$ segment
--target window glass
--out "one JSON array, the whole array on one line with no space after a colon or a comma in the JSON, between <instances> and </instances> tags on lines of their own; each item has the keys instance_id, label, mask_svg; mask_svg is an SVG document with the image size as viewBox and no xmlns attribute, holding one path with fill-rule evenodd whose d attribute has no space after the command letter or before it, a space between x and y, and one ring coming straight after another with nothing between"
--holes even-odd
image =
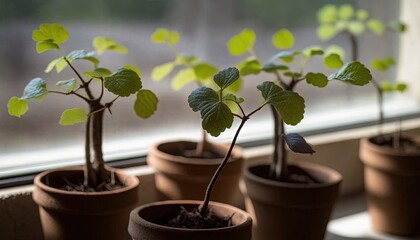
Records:
<instances>
[{"instance_id":1,"label":"window glass","mask_svg":"<svg viewBox=\"0 0 420 240\"><path fill-rule=\"evenodd\" d=\"M234 57L229 55L226 44L231 37L245 28L253 28L257 35L255 50L261 60L266 61L277 51L271 44L271 35L280 28L288 28L295 34L296 48L300 49L315 44L323 46L330 44L340 44L348 53L349 45L347 38L340 36L326 43L316 37L317 11L325 4L336 1L278 0L153 0L96 0L92 1L78 0L67 1L63 0L34 0L20 1L0 0L0 104L0 177L72 163L82 163L84 138L84 124L62 127L58 122L63 110L75 107L85 107L83 102L61 96L50 95L43 101L30 101L30 111L20 119L8 116L6 105L11 96L20 96L29 79L41 77L53 84L57 81L72 78L72 73L68 68L60 74L43 72L48 63L58 56L53 52L36 54L35 44L31 39L32 30L36 29L40 23L55 22L63 24L70 32L70 40L63 45L65 53L77 49L92 50L91 41L96 35L112 37L129 48L127 56L109 52L103 55L101 65L110 69L131 63L142 69L144 88L152 89L159 97L158 111L151 119L143 120L136 117L132 108L133 98L119 99L112 109L112 115L105 114L104 144L106 159L113 160L126 156L144 154L152 142L177 138L190 139L200 139L200 123L199 114L191 112L186 102L187 96L197 86L190 84L181 91L172 91L169 78L156 83L150 79L152 67L173 60L173 54L167 47L150 42L150 36L156 28L161 27L179 31L182 37L178 47L180 51L192 54L220 68L236 65L244 57ZM320 114L375 103L374 87L357 88L334 83L324 89L318 89L304 84L296 90L306 98L306 112L303 126L312 126ZM360 37L360 60L369 63L372 56L397 58L398 54L398 35L386 32L383 38L368 33ZM399 1L387 0L355 1L339 1L350 4L357 8L367 9L372 16L385 22L398 18ZM241 141L270 137L271 125L269 111L262 111L246 127ZM260 99L255 87L259 82L272 79L265 75L258 77L252 76L246 77L243 91L239 95L245 96L247 106L255 106ZM324 127L336 124L337 114L331 114L330 120L319 123ZM309 63L308 70L326 71L320 64ZM230 138L232 131L228 131L221 137L225 141ZM392 80L395 75L395 68L385 75ZM83 69L89 66L78 63L77 67ZM387 99L399 99L391 95ZM355 121L358 116L350 115ZM262 122L266 128L261 129Z\"/></svg>"}]
</instances>

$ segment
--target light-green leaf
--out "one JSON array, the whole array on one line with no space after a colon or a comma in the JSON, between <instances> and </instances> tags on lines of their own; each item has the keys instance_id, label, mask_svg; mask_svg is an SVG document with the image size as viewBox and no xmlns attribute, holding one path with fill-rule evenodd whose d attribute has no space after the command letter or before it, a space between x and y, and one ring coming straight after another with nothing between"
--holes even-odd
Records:
<instances>
[{"instance_id":1,"label":"light-green leaf","mask_svg":"<svg viewBox=\"0 0 420 240\"><path fill-rule=\"evenodd\" d=\"M33 31L32 34L32 39L37 42L49 41L53 43L58 45L62 43L67 41L69 37L69 34L66 28L59 24L41 24L38 29Z\"/></svg>"},{"instance_id":2,"label":"light-green leaf","mask_svg":"<svg viewBox=\"0 0 420 240\"><path fill-rule=\"evenodd\" d=\"M201 63L194 65L193 68L195 74L197 78L201 80L205 80L217 73L217 71L218 71L216 67L210 64L205 62L201 62Z\"/></svg>"},{"instance_id":3,"label":"light-green leaf","mask_svg":"<svg viewBox=\"0 0 420 240\"><path fill-rule=\"evenodd\" d=\"M241 76L244 76L252 74L257 74L261 72L262 68L262 66L258 59L252 58L248 59L247 59L238 64L238 66L239 72Z\"/></svg>"},{"instance_id":4,"label":"light-green leaf","mask_svg":"<svg viewBox=\"0 0 420 240\"><path fill-rule=\"evenodd\" d=\"M285 49L293 47L294 43L294 37L292 33L288 30L286 29L281 29L274 34L272 38L272 42L275 47L279 49Z\"/></svg>"},{"instance_id":5,"label":"light-green leaf","mask_svg":"<svg viewBox=\"0 0 420 240\"><path fill-rule=\"evenodd\" d=\"M232 37L227 44L228 49L230 54L237 56L241 55L248 51L252 50L255 43L256 37L255 32L251 29L245 29L238 34Z\"/></svg>"},{"instance_id":6,"label":"light-green leaf","mask_svg":"<svg viewBox=\"0 0 420 240\"><path fill-rule=\"evenodd\" d=\"M350 21L348 24L348 31L353 34L355 35L359 35L363 33L365 29L365 24L364 26L363 22L357 21Z\"/></svg>"},{"instance_id":7,"label":"light-green leaf","mask_svg":"<svg viewBox=\"0 0 420 240\"><path fill-rule=\"evenodd\" d=\"M343 48L337 45L332 45L328 46L325 50L324 55L328 56L329 55L333 54L334 53L339 55L341 59L345 59L345 52Z\"/></svg>"},{"instance_id":8,"label":"light-green leaf","mask_svg":"<svg viewBox=\"0 0 420 240\"><path fill-rule=\"evenodd\" d=\"M396 90L400 92L404 92L407 88L408 87L407 84L403 83L397 83L395 87Z\"/></svg>"},{"instance_id":9,"label":"light-green leaf","mask_svg":"<svg viewBox=\"0 0 420 240\"><path fill-rule=\"evenodd\" d=\"M84 74L90 77L99 79L105 77L109 76L113 73L111 71L105 68L97 68L92 71L88 71L84 72Z\"/></svg>"},{"instance_id":10,"label":"light-green leaf","mask_svg":"<svg viewBox=\"0 0 420 240\"><path fill-rule=\"evenodd\" d=\"M331 74L328 78L330 80L338 80L342 81L347 82L354 85L362 86L369 83L372 78L372 76L369 70L362 63L355 61L357 62L352 62L348 63L341 68L340 70L335 73Z\"/></svg>"},{"instance_id":11,"label":"light-green leaf","mask_svg":"<svg viewBox=\"0 0 420 240\"><path fill-rule=\"evenodd\" d=\"M162 28L157 28L152 34L150 38L151 41L155 43L165 43L168 37L169 33L170 32L166 29Z\"/></svg>"},{"instance_id":12,"label":"light-green leaf","mask_svg":"<svg viewBox=\"0 0 420 240\"><path fill-rule=\"evenodd\" d=\"M187 84L195 80L196 80L196 76L193 70L193 69L188 68L184 68L177 72L177 73L174 77L171 84L172 84L172 88L177 91L181 89Z\"/></svg>"},{"instance_id":13,"label":"light-green leaf","mask_svg":"<svg viewBox=\"0 0 420 240\"><path fill-rule=\"evenodd\" d=\"M322 73L314 73L310 72L305 75L306 82L313 85L314 86L322 88L326 86L327 86L328 82L328 78Z\"/></svg>"},{"instance_id":14,"label":"light-green leaf","mask_svg":"<svg viewBox=\"0 0 420 240\"><path fill-rule=\"evenodd\" d=\"M159 65L153 68L151 75L152 80L157 81L159 81L168 76L172 71L174 67L174 63L173 62L169 62L161 65Z\"/></svg>"},{"instance_id":15,"label":"light-green leaf","mask_svg":"<svg viewBox=\"0 0 420 240\"><path fill-rule=\"evenodd\" d=\"M25 99L21 99L17 97L11 97L9 101L7 106L9 115L17 117L20 117L25 114L28 110L28 101Z\"/></svg>"},{"instance_id":16,"label":"light-green leaf","mask_svg":"<svg viewBox=\"0 0 420 240\"><path fill-rule=\"evenodd\" d=\"M58 86L60 86L64 87L65 91L68 93L75 90L77 86L77 80L76 82L75 78L71 78L73 79L59 81L55 84Z\"/></svg>"},{"instance_id":17,"label":"light-green leaf","mask_svg":"<svg viewBox=\"0 0 420 240\"><path fill-rule=\"evenodd\" d=\"M307 58L317 55L323 55L324 53L323 49L322 48L322 47L315 45L314 46L310 46L305 48L305 49L302 50L302 54Z\"/></svg>"},{"instance_id":18,"label":"light-green leaf","mask_svg":"<svg viewBox=\"0 0 420 240\"><path fill-rule=\"evenodd\" d=\"M336 21L337 17L338 11L336 6L331 4L327 4L320 9L318 10L317 15L318 21L321 23L331 23L335 21Z\"/></svg>"},{"instance_id":19,"label":"light-green leaf","mask_svg":"<svg viewBox=\"0 0 420 240\"><path fill-rule=\"evenodd\" d=\"M43 41L37 42L36 47L37 54L38 53L42 53L46 51L59 49L59 45L58 45L50 40L45 40L47 41Z\"/></svg>"},{"instance_id":20,"label":"light-green leaf","mask_svg":"<svg viewBox=\"0 0 420 240\"><path fill-rule=\"evenodd\" d=\"M294 57L301 54L301 52L297 51L282 51L278 53L272 58L278 58L287 63L290 63L294 61Z\"/></svg>"},{"instance_id":21,"label":"light-green leaf","mask_svg":"<svg viewBox=\"0 0 420 240\"><path fill-rule=\"evenodd\" d=\"M144 119L148 118L154 114L157 108L158 100L158 99L155 94L151 91L149 90L143 89L139 91L138 92L136 96L136 100L134 104L134 109L137 115L142 118Z\"/></svg>"},{"instance_id":22,"label":"light-green leaf","mask_svg":"<svg viewBox=\"0 0 420 240\"><path fill-rule=\"evenodd\" d=\"M329 55L324 58L324 65L328 67L328 68L337 69L338 69L343 66L343 62L339 55L335 53Z\"/></svg>"},{"instance_id":23,"label":"light-green leaf","mask_svg":"<svg viewBox=\"0 0 420 240\"><path fill-rule=\"evenodd\" d=\"M24 92L22 98L21 96L22 101L24 99L37 99L41 98L48 93L48 92L45 80L44 80L41 78L34 78L28 83L24 89Z\"/></svg>"},{"instance_id":24,"label":"light-green leaf","mask_svg":"<svg viewBox=\"0 0 420 240\"><path fill-rule=\"evenodd\" d=\"M214 76L214 80L215 82L221 89L222 90L228 87L237 80L239 79L239 73L238 69L230 67L230 68L225 69L220 71L215 75Z\"/></svg>"},{"instance_id":25,"label":"light-green leaf","mask_svg":"<svg viewBox=\"0 0 420 240\"><path fill-rule=\"evenodd\" d=\"M101 54L108 50L111 50L120 53L128 53L128 48L122 45L119 45L114 39L107 37L103 37L99 36L101 37L95 37L92 42L93 46L99 54Z\"/></svg>"},{"instance_id":26,"label":"light-green leaf","mask_svg":"<svg viewBox=\"0 0 420 240\"><path fill-rule=\"evenodd\" d=\"M329 24L321 24L317 29L317 34L319 39L323 41L326 41L331 39L337 34L337 30L336 29L333 25Z\"/></svg>"},{"instance_id":27,"label":"light-green leaf","mask_svg":"<svg viewBox=\"0 0 420 240\"><path fill-rule=\"evenodd\" d=\"M352 5L348 4L344 4L340 6L338 10L338 15L340 19L345 20L349 20L352 16L353 18L354 12L354 7Z\"/></svg>"},{"instance_id":28,"label":"light-green leaf","mask_svg":"<svg viewBox=\"0 0 420 240\"><path fill-rule=\"evenodd\" d=\"M361 21L362 21L366 20L369 16L369 14L367 10L363 9L360 9L356 11L356 18Z\"/></svg>"},{"instance_id":29,"label":"light-green leaf","mask_svg":"<svg viewBox=\"0 0 420 240\"><path fill-rule=\"evenodd\" d=\"M59 73L67 67L68 65L67 61L65 61L64 57L60 57L55 59L50 62L45 70L44 70L46 73L51 72L52 69L56 68L57 73Z\"/></svg>"},{"instance_id":30,"label":"light-green leaf","mask_svg":"<svg viewBox=\"0 0 420 240\"><path fill-rule=\"evenodd\" d=\"M385 30L385 27L383 23L378 20L374 19L369 19L366 24L367 24L368 29L372 32L377 35L382 35Z\"/></svg>"},{"instance_id":31,"label":"light-green leaf","mask_svg":"<svg viewBox=\"0 0 420 240\"><path fill-rule=\"evenodd\" d=\"M286 124L295 125L299 123L303 119L304 115L304 110L305 106L304 99L299 95L295 92L282 90L279 86L273 83L268 81L261 84L256 87L261 91L263 97L267 103L272 104L279 113L283 119Z\"/></svg>"},{"instance_id":32,"label":"light-green leaf","mask_svg":"<svg viewBox=\"0 0 420 240\"><path fill-rule=\"evenodd\" d=\"M202 87L195 90L189 95L188 100L189 105L193 111L197 112L198 111L200 112L202 120L202 127L211 135L215 137L219 136L221 132L225 131L226 129L231 127L233 122L233 115L231 111L227 105L221 101L217 92L210 88Z\"/></svg>"},{"instance_id":33,"label":"light-green leaf","mask_svg":"<svg viewBox=\"0 0 420 240\"><path fill-rule=\"evenodd\" d=\"M169 33L168 37L167 42L169 46L173 46L177 44L180 40L180 34L178 32L174 31L169 31Z\"/></svg>"},{"instance_id":34,"label":"light-green leaf","mask_svg":"<svg viewBox=\"0 0 420 240\"><path fill-rule=\"evenodd\" d=\"M126 97L130 95L135 93L142 88L142 84L140 78L137 74L137 73L131 70L122 68L110 76L105 78L104 86L107 89L111 92L117 95L122 97Z\"/></svg>"},{"instance_id":35,"label":"light-green leaf","mask_svg":"<svg viewBox=\"0 0 420 240\"><path fill-rule=\"evenodd\" d=\"M59 121L60 125L67 126L76 124L84 122L88 119L88 115L85 111L85 110L78 108L74 108L72 109L68 109L63 112Z\"/></svg>"}]
</instances>

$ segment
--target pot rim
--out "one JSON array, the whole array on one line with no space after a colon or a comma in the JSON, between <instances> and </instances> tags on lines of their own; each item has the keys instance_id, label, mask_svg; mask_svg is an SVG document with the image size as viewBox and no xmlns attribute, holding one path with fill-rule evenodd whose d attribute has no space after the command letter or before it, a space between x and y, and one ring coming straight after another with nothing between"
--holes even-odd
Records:
<instances>
[{"instance_id":1,"label":"pot rim","mask_svg":"<svg viewBox=\"0 0 420 240\"><path fill-rule=\"evenodd\" d=\"M269 165L268 161L257 161L252 163L248 163L245 167L244 172L244 176L256 182L258 182L272 186L278 187L298 189L314 189L323 188L335 185L343 180L342 176L339 172L334 169L318 164L306 162L295 162L288 165L293 165L305 168L322 172L324 174L328 173L331 177L330 181L318 183L309 183L305 184L299 183L290 183L272 180L260 177L254 174L250 170L250 168L255 167L261 165Z\"/></svg>"},{"instance_id":2,"label":"pot rim","mask_svg":"<svg viewBox=\"0 0 420 240\"><path fill-rule=\"evenodd\" d=\"M210 201L209 206L216 206L222 208L229 208L235 210L235 214L239 214L243 216L246 220L239 224L227 227L220 228L206 229L201 229L179 228L166 226L151 222L141 217L138 212L146 208L153 207L161 205L196 205L198 206L203 202L199 200L166 200L162 201L154 202L142 205L132 210L130 214L130 219L137 224L142 225L148 228L156 229L157 228L161 228L164 230L175 232L206 232L217 231L236 228L243 228L252 225L252 220L248 213L243 210L231 205L223 203Z\"/></svg>"},{"instance_id":3,"label":"pot rim","mask_svg":"<svg viewBox=\"0 0 420 240\"><path fill-rule=\"evenodd\" d=\"M49 192L53 192L57 194L66 195L94 196L101 195L109 195L118 194L122 192L126 192L136 188L139 184L139 179L124 172L124 170L114 168L106 166L107 170L111 170L120 175L131 177L129 183L125 187L118 189L108 191L96 192L90 192L68 191L55 188L43 183L42 179L46 176L52 173L59 172L68 172L72 171L76 172L83 171L83 166L75 166L73 167L67 167L55 169L47 170L40 173L35 176L34 181L34 185L44 191Z\"/></svg>"},{"instance_id":4,"label":"pot rim","mask_svg":"<svg viewBox=\"0 0 420 240\"><path fill-rule=\"evenodd\" d=\"M380 145L374 143L373 140L373 139L378 136L374 136L372 137L361 138L360 141L360 146L363 146L375 152L385 153L392 156L418 156L420 155L420 151L414 152L406 152L398 149L394 149L389 147L380 146Z\"/></svg>"}]
</instances>

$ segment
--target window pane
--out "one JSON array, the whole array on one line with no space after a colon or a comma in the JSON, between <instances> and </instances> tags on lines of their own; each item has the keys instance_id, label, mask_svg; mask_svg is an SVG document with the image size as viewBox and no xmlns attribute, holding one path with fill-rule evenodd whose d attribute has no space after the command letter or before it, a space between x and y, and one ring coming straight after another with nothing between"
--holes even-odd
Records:
<instances>
[{"instance_id":1,"label":"window pane","mask_svg":"<svg viewBox=\"0 0 420 240\"><path fill-rule=\"evenodd\" d=\"M349 43L347 38L340 36L327 43L319 40L316 35L317 20L316 15L318 9L331 1L283 0L256 1L252 0L126 0L122 1L106 0L87 1L83 0L63 1L16 1L0 0L0 79L1 83L0 94L0 177L8 175L15 166L27 167L35 163L34 169L57 166L69 162L65 159L75 159L72 163L83 163L84 125L61 127L58 123L62 111L68 108L85 107L81 101L67 97L50 95L43 101L30 101L30 111L19 120L7 114L6 103L11 96L20 96L26 83L34 77L42 77L50 83L75 77L68 68L61 74L43 72L50 61L58 56L53 52L40 54L35 53L35 44L31 39L31 33L40 23L59 22L68 28L71 37L69 42L64 44L64 52L79 49L92 50L91 39L97 35L112 37L129 48L129 55L110 53L103 54L101 65L110 69L129 64L138 66L143 72L143 86L156 92L159 98L158 112L150 120L139 120L132 110L133 98L119 99L112 109L112 115L106 114L104 139L106 158L110 160L125 155L129 156L144 153L149 145L156 141L179 138L200 139L200 123L199 114L191 112L185 99L197 85L191 84L177 92L171 89L170 78L154 83L150 78L152 67L173 60L173 54L167 47L149 42L150 36L156 28L162 27L180 31L182 38L178 47L180 51L196 55L220 68L236 65L243 57L229 56L226 46L229 38L245 28L253 28L257 34L256 53L260 59L267 62L276 51L271 44L271 35L280 28L289 28L295 35L296 43L295 48L301 49L314 44L325 46L329 44L339 44L349 53ZM356 106L365 106L367 102L374 104L375 98L373 87L360 88L334 84L325 89L317 89L303 84L296 90L306 98L306 122L310 125L311 117L325 111L329 112ZM359 38L361 60L369 64L371 56L396 58L398 54L398 35L387 32L383 38L367 33ZM358 8L367 9L372 16L385 22L398 18L399 1L387 0L355 1L344 1ZM269 112L265 111L255 116L245 129L242 140L268 137L271 129ZM262 81L271 80L271 75L257 77L253 76L246 77L242 94L246 99L246 107L251 108L259 102L259 93L255 91L255 85ZM314 61L309 63L307 70L326 70ZM221 139L229 140L233 131L227 131ZM82 73L90 65L77 63ZM385 75L392 80L395 75L395 69ZM262 130L257 126L263 122L268 129ZM325 125L337 123L331 118ZM380 79L386 76L377 75Z\"/></svg>"}]
</instances>

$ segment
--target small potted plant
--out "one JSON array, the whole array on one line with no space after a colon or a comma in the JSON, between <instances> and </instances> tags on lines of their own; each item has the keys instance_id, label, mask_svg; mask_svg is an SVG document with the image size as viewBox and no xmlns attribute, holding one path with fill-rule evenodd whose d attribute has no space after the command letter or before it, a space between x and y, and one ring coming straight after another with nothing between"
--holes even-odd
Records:
<instances>
[{"instance_id":1,"label":"small potted plant","mask_svg":"<svg viewBox=\"0 0 420 240\"><path fill-rule=\"evenodd\" d=\"M288 115L279 115L272 105L271 110L274 125L273 140L274 150L271 158L271 163L263 162L249 163L245 168L244 176L245 188L243 188L247 210L253 214L256 227L253 235L257 240L286 239L323 239L331 211L338 195L339 185L342 178L340 174L332 169L319 165L301 162L292 164L288 162L286 143L293 152L311 154L315 152L305 141L302 136L294 133L286 134L284 124L288 122ZM227 45L230 53L236 56L248 53L252 56L237 64L242 76L264 73L272 74L275 80L270 83L287 91L293 92L298 84L304 82L319 88L325 87L330 80L338 80L355 85L366 85L371 79L370 71L360 62L352 62L344 64L336 50L328 49L324 50L319 47L309 47L301 51L284 50L294 46L294 35L286 29L281 29L272 36L272 44L281 51L273 56L265 65L258 58L253 47L256 39L254 31L246 28L242 32L232 37ZM319 72L304 72L305 65L311 58L322 55L324 65L330 68L340 69L329 76ZM292 108L299 99L293 99L288 106Z\"/></svg>"},{"instance_id":2,"label":"small potted plant","mask_svg":"<svg viewBox=\"0 0 420 240\"><path fill-rule=\"evenodd\" d=\"M304 106L304 100L297 93L285 90L271 82L265 82L256 87L261 93L264 100L259 106L249 113L246 113L240 104L245 100L225 90L239 79L239 70L235 68L228 68L217 73L214 77L214 81L219 88L215 90L204 86L193 91L188 98L189 104L193 111L200 112L202 120L202 127L213 136L217 137L222 132L233 125L234 117L238 117L241 121L235 133L226 155L214 174L207 187L203 202L183 200L160 202L142 206L132 211L130 215L129 231L133 238L141 240L146 239L161 240L168 239L251 239L252 222L250 217L241 210L228 205L210 201L212 197L214 187L228 162L241 130L245 124L251 117L265 106L270 105L282 116L287 116L286 121L291 124L297 124L303 118ZM227 103L234 103L240 110L238 114L231 111ZM213 226L215 218L222 223Z\"/></svg>"},{"instance_id":3,"label":"small potted plant","mask_svg":"<svg viewBox=\"0 0 420 240\"><path fill-rule=\"evenodd\" d=\"M105 166L102 149L103 118L105 113L111 110L117 99L135 94L137 98L134 104L134 109L139 117L147 118L155 112L158 98L149 90L143 89L139 71L136 67L128 65L121 68L114 72L99 66L99 59L95 56L109 50L124 53L128 51L126 47L107 37L97 37L92 41L95 51L75 50L65 55L61 45L68 40L69 34L66 28L59 24L42 24L31 35L36 44L36 52L41 53L48 51L54 51L58 53L59 57L51 61L44 72L50 72L55 68L58 73L67 68L74 72L75 78L56 82L57 89L48 87L47 81L41 78L34 78L27 84L21 97L12 97L8 103L8 110L10 115L20 117L28 111L28 100L41 100L52 94L57 94L66 97L76 97L87 104L87 111L81 108L75 108L64 110L59 123L65 126L84 122L86 126L85 139L85 162L84 167L72 167L61 169L44 171L35 177L34 184L33 199L39 206L40 215L45 239L122 239L127 238L128 214L137 201L137 189L139 182L137 177L127 175L123 171ZM93 63L93 69L82 72L76 68L77 62L84 60Z\"/></svg>"},{"instance_id":4,"label":"small potted plant","mask_svg":"<svg viewBox=\"0 0 420 240\"><path fill-rule=\"evenodd\" d=\"M151 146L147 158L148 164L156 169L155 178L156 187L164 198L175 199L189 199L198 200L202 198L203 191L228 150L228 145L214 143L208 140L207 132L202 130L201 140L197 142L186 140L175 140L155 143ZM198 86L204 86L215 87L211 77L218 71L216 67L209 63L199 59L196 56L182 53L176 48L181 38L178 32L161 28L157 28L151 36L151 41L158 44L165 44L173 53L175 58L171 61L157 66L152 70L151 76L152 80L159 81L169 77L173 72L174 74L171 83L173 90L177 91L181 90L187 85L192 83ZM234 204L240 195L238 189L238 184L241 174L241 168L243 161L241 148L235 147L225 170L218 180L222 182L214 191L213 198L215 201ZM239 79L227 89L224 90L227 92L237 92L241 86L241 80Z\"/></svg>"},{"instance_id":5,"label":"small potted plant","mask_svg":"<svg viewBox=\"0 0 420 240\"><path fill-rule=\"evenodd\" d=\"M407 236L412 236L420 234L418 220L420 216L420 211L417 206L420 199L420 195L417 190L420 186L420 166L418 162L420 155L420 149L418 141L410 137L401 135L401 128L393 134L387 135L383 134L382 127L384 120L383 99L386 92L403 92L406 88L406 84L397 82L379 81L375 78L371 81L376 91L378 102L378 135L361 139L359 151L360 158L365 167L364 173L365 187L368 203L368 210L375 230L392 234ZM327 41L340 34L345 34L349 40L353 60L358 60L359 50L358 37L366 32L366 28L376 35L382 36L387 28L396 32L404 32L407 28L405 24L398 21L394 21L388 24L373 18L369 18L369 12L362 9L355 10L351 5L344 4L339 7L329 4L319 10L318 15L319 26L318 35L321 40ZM395 64L394 59L388 58L376 58L371 61L371 68L378 71L385 71ZM397 208L394 206L403 206Z\"/></svg>"}]
</instances>

